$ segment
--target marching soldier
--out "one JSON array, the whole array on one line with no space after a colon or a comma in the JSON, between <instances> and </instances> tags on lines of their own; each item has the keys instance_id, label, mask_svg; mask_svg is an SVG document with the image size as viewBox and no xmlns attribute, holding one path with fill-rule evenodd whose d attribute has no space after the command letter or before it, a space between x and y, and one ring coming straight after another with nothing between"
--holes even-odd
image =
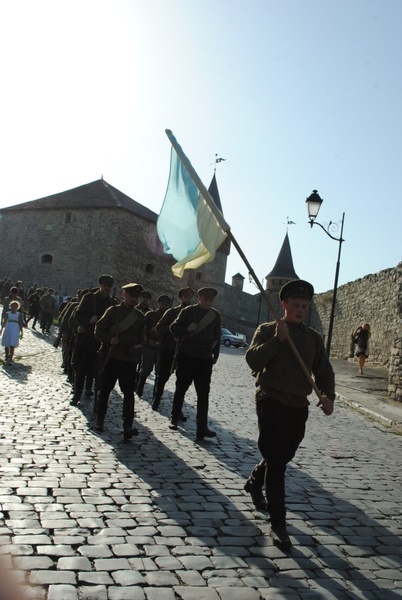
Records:
<instances>
[{"instance_id":1,"label":"marching soldier","mask_svg":"<svg viewBox=\"0 0 402 600\"><path fill-rule=\"evenodd\" d=\"M157 369L153 393L152 410L158 410L165 386L172 372L172 367L176 346L176 340L170 330L170 326L175 320L183 308L188 307L195 292L189 287L179 289L178 295L181 301L180 305L168 309L156 325L155 329L160 337L160 343L158 352Z\"/></svg>"},{"instance_id":2,"label":"marching soldier","mask_svg":"<svg viewBox=\"0 0 402 600\"><path fill-rule=\"evenodd\" d=\"M275 544L282 549L289 549L292 545L286 527L285 484L285 474L287 463L291 461L304 437L309 403L307 397L312 391L312 387L291 349L288 338L291 338L298 350L309 372L314 373L315 381L324 394L321 408L326 415L332 414L335 395L334 374L319 333L304 323L315 291L309 282L301 280L291 280L281 288L279 296L285 317L274 322L261 324L256 331L250 346L246 353L246 360L256 377L256 406L259 432L258 445L263 459L254 469L244 488L249 491L255 504L261 506L264 502L262 488L265 483L266 500L271 522L271 536Z\"/></svg>"},{"instance_id":3,"label":"marching soldier","mask_svg":"<svg viewBox=\"0 0 402 600\"><path fill-rule=\"evenodd\" d=\"M220 346L221 324L220 313L211 307L218 291L213 288L205 287L197 291L198 305L184 307L170 327L171 332L179 341L179 347L176 376L176 386L173 403L170 429L177 429L186 392L193 381L197 395L197 439L212 438L216 436L216 432L212 431L208 428L208 411L210 383L213 365L218 361Z\"/></svg>"},{"instance_id":4,"label":"marching soldier","mask_svg":"<svg viewBox=\"0 0 402 600\"><path fill-rule=\"evenodd\" d=\"M118 380L123 397L123 428L124 440L128 440L138 434L138 430L133 426L135 398L134 394L135 384L135 377L141 349L144 343L145 335L145 316L136 307L142 288L141 284L131 283L123 286L123 301L120 305L110 307L96 324L95 329L95 337L104 345L108 345L109 349L103 367L103 374L98 401L98 415L95 430L102 433L104 426L104 420L107 412L109 396Z\"/></svg>"},{"instance_id":5,"label":"marching soldier","mask_svg":"<svg viewBox=\"0 0 402 600\"><path fill-rule=\"evenodd\" d=\"M145 383L148 377L157 363L158 353L160 341L160 337L156 330L156 325L166 311L171 305L170 297L165 294L163 294L158 297L158 309L154 311L152 310L147 312L145 316L146 330L145 343L142 352L142 357L141 364L136 392L139 397L142 397Z\"/></svg>"},{"instance_id":6,"label":"marching soldier","mask_svg":"<svg viewBox=\"0 0 402 600\"><path fill-rule=\"evenodd\" d=\"M73 406L77 406L80 401L85 383L86 391L86 396L92 396L92 385L95 373L96 356L100 345L94 334L95 325L102 316L106 310L114 304L114 300L110 296L111 290L114 283L114 278L107 274L99 276L99 289L95 291L91 291L84 295L74 313L73 318L78 328L73 351L72 362L74 370L74 395L70 403Z\"/></svg>"}]
</instances>

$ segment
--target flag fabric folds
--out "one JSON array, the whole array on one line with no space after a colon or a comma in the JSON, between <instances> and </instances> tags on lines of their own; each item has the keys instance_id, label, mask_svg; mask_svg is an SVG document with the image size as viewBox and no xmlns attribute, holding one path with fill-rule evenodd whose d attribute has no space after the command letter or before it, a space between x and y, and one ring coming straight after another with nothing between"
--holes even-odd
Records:
<instances>
[{"instance_id":1,"label":"flag fabric folds","mask_svg":"<svg viewBox=\"0 0 402 600\"><path fill-rule=\"evenodd\" d=\"M170 254L178 261L172 268L173 274L178 277L182 277L185 269L195 269L204 263L213 260L215 253L227 236L216 217L210 208L208 201L200 191L180 157L172 145L171 154L170 171L167 189L161 211L157 221L157 231L165 253Z\"/></svg>"}]
</instances>

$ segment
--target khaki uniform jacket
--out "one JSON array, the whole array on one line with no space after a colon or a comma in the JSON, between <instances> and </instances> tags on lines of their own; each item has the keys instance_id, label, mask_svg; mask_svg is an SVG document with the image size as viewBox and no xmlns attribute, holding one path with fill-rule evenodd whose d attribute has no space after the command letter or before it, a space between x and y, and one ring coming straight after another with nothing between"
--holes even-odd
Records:
<instances>
[{"instance_id":1,"label":"khaki uniform jacket","mask_svg":"<svg viewBox=\"0 0 402 600\"><path fill-rule=\"evenodd\" d=\"M307 396L311 394L312 387L294 354L287 340L281 342L275 335L275 322L262 324L257 328L252 341L246 353L246 361L256 375L257 390L256 395L257 400L268 396L272 396L285 404L300 406L308 405ZM320 333L304 324L287 323L290 335L309 372L313 374L318 388L332 401L335 397L335 385L333 369L330 363Z\"/></svg>"},{"instance_id":2,"label":"khaki uniform jacket","mask_svg":"<svg viewBox=\"0 0 402 600\"><path fill-rule=\"evenodd\" d=\"M177 338L182 338L182 342L180 348L180 353L185 355L203 359L210 359L215 361L219 358L220 346L221 324L220 314L216 309L210 308L209 310L214 312L215 316L214 320L199 332L195 333L188 337L188 327L192 322L199 323L209 311L200 308L197 304L182 309L177 317L170 327L171 333Z\"/></svg>"},{"instance_id":3,"label":"khaki uniform jacket","mask_svg":"<svg viewBox=\"0 0 402 600\"><path fill-rule=\"evenodd\" d=\"M184 307L183 305L178 305L167 310L156 325L156 331L160 337L160 343L161 347L170 349L174 350L176 347L176 339L170 330L170 326L176 319L178 315Z\"/></svg>"},{"instance_id":4,"label":"khaki uniform jacket","mask_svg":"<svg viewBox=\"0 0 402 600\"><path fill-rule=\"evenodd\" d=\"M109 297L103 297L98 289L96 292L89 292L83 296L74 314L75 323L80 327L80 331L86 331L89 329L94 329L93 325L90 325L90 319L95 315L99 320L108 308L114 304L114 301Z\"/></svg>"},{"instance_id":5,"label":"khaki uniform jacket","mask_svg":"<svg viewBox=\"0 0 402 600\"><path fill-rule=\"evenodd\" d=\"M141 348L144 344L145 338L145 316L140 311L133 307L127 307L123 302L119 305L108 308L104 314L98 321L95 326L95 337L103 344L109 344L112 337L119 337L119 343L115 346L111 352L111 357L120 360L135 363L139 361ZM136 318L134 323L122 332L119 332L118 326L133 310L136 314Z\"/></svg>"}]
</instances>

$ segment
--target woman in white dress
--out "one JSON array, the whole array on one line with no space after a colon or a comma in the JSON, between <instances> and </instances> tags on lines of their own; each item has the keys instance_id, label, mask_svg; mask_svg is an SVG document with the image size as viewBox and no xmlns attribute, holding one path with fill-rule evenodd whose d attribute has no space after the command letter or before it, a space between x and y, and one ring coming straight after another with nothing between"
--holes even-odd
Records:
<instances>
[{"instance_id":1,"label":"woman in white dress","mask_svg":"<svg viewBox=\"0 0 402 600\"><path fill-rule=\"evenodd\" d=\"M22 316L19 310L21 304L17 301L12 301L10 304L10 309L4 316L1 324L0 335L2 332L1 344L5 349L5 360L7 364L11 364L13 360L15 347L18 347L20 338L21 340L23 336L23 329Z\"/></svg>"}]
</instances>

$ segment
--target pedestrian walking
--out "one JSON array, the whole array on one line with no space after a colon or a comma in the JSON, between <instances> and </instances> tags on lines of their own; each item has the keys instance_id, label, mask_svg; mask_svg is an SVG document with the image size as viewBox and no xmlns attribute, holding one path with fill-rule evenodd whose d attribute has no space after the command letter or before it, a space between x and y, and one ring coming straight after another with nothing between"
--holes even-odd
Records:
<instances>
[{"instance_id":1,"label":"pedestrian walking","mask_svg":"<svg viewBox=\"0 0 402 600\"><path fill-rule=\"evenodd\" d=\"M305 427L308 416L308 396L312 391L312 386L301 367L288 341L288 336L292 339L309 372L314 374L316 384L323 394L322 409L326 415L332 414L335 395L333 371L319 333L305 324L314 290L309 282L301 280L292 280L281 288L279 295L284 314L283 318L273 322L261 324L257 329L246 355L246 360L256 378L256 407L259 431L258 444L263 459L254 469L244 488L250 492L253 500L259 506L263 501L262 488L265 483L266 505L270 516L271 528L271 536L275 544L283 549L288 549L292 546L286 526L285 485L285 473L288 462L292 460L305 434Z\"/></svg>"},{"instance_id":2,"label":"pedestrian walking","mask_svg":"<svg viewBox=\"0 0 402 600\"><path fill-rule=\"evenodd\" d=\"M369 354L369 340L371 336L371 329L369 323L363 323L361 326L357 327L353 334L354 339L357 346L355 355L359 361L359 369L358 373L363 375L363 369L367 358Z\"/></svg>"},{"instance_id":3,"label":"pedestrian walking","mask_svg":"<svg viewBox=\"0 0 402 600\"><path fill-rule=\"evenodd\" d=\"M19 311L20 307L20 303L14 299L10 304L10 310L6 312L2 319L0 334L2 333L1 343L4 348L5 346L5 360L8 365L12 364L14 356L14 350L19 344L19 339L22 339L23 335L23 326L22 315Z\"/></svg>"},{"instance_id":4,"label":"pedestrian walking","mask_svg":"<svg viewBox=\"0 0 402 600\"><path fill-rule=\"evenodd\" d=\"M197 439L212 438L216 436L216 432L209 429L208 424L208 415L210 384L213 366L218 360L220 348L220 313L211 307L218 292L215 288L205 287L198 290L197 294L198 304L182 309L170 328L171 333L177 338L177 359L176 386L174 394L170 428L177 429L179 420L182 420L182 411L185 395L191 384L194 383L197 396Z\"/></svg>"}]
</instances>

